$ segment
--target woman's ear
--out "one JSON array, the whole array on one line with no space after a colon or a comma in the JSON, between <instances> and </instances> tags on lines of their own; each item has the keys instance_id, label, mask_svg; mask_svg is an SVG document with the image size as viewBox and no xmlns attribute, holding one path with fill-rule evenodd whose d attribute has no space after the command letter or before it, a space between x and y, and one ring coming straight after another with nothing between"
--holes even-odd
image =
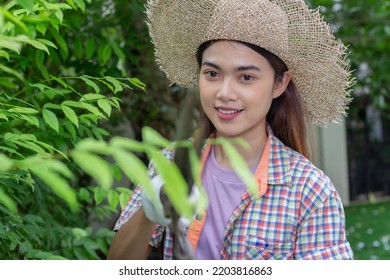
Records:
<instances>
[{"instance_id":1,"label":"woman's ear","mask_svg":"<svg viewBox=\"0 0 390 280\"><path fill-rule=\"evenodd\" d=\"M275 85L273 94L273 98L277 98L278 97L282 94L283 94L287 87L291 79L291 75L290 71L285 71L283 75L283 78L279 81L275 83Z\"/></svg>"}]
</instances>

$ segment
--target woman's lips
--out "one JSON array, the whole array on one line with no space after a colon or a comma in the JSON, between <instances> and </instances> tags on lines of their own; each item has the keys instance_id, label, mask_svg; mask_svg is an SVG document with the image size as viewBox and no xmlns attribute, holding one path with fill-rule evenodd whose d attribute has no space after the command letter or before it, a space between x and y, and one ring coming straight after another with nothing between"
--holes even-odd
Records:
<instances>
[{"instance_id":1,"label":"woman's lips","mask_svg":"<svg viewBox=\"0 0 390 280\"><path fill-rule=\"evenodd\" d=\"M219 118L222 120L232 120L239 116L239 114L244 110L240 109L233 108L227 107L215 107L215 109Z\"/></svg>"}]
</instances>

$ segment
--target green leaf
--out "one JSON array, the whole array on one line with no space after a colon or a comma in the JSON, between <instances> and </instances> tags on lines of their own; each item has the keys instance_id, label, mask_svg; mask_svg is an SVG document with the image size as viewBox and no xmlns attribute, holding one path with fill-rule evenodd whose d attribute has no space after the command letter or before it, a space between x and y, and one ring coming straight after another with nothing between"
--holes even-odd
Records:
<instances>
[{"instance_id":1,"label":"green leaf","mask_svg":"<svg viewBox=\"0 0 390 280\"><path fill-rule=\"evenodd\" d=\"M109 163L98 156L87 152L83 151L74 150L71 155L73 159L81 169L91 176L96 179L99 184L103 189L107 190L111 188L113 181L113 179Z\"/></svg>"},{"instance_id":2,"label":"green leaf","mask_svg":"<svg viewBox=\"0 0 390 280\"><path fill-rule=\"evenodd\" d=\"M55 81L57 82L65 88L71 88L66 82L61 79L56 77L52 75L50 75L50 79L51 78Z\"/></svg>"},{"instance_id":3,"label":"green leaf","mask_svg":"<svg viewBox=\"0 0 390 280\"><path fill-rule=\"evenodd\" d=\"M19 140L20 138L20 134L16 134L8 132L9 133L5 133L4 138L5 141L10 142L14 142Z\"/></svg>"},{"instance_id":4,"label":"green leaf","mask_svg":"<svg viewBox=\"0 0 390 280\"><path fill-rule=\"evenodd\" d=\"M128 78L129 82L135 86L143 90L147 89L146 88L146 84L141 81L137 78Z\"/></svg>"},{"instance_id":5,"label":"green leaf","mask_svg":"<svg viewBox=\"0 0 390 280\"><path fill-rule=\"evenodd\" d=\"M108 193L107 199L111 209L115 210L119 203L119 195L116 191L111 189Z\"/></svg>"},{"instance_id":6,"label":"green leaf","mask_svg":"<svg viewBox=\"0 0 390 280\"><path fill-rule=\"evenodd\" d=\"M74 125L70 124L72 123L68 121L65 121L64 124L67 130L72 137L74 141L77 139L77 133L75 128Z\"/></svg>"},{"instance_id":7,"label":"green leaf","mask_svg":"<svg viewBox=\"0 0 390 280\"><path fill-rule=\"evenodd\" d=\"M47 25L44 23L40 23L36 25L36 30L38 31L43 35L45 35L47 30Z\"/></svg>"},{"instance_id":8,"label":"green leaf","mask_svg":"<svg viewBox=\"0 0 390 280\"><path fill-rule=\"evenodd\" d=\"M122 100L116 97L111 97L109 101L111 105L115 108L119 109L120 108L120 104L122 101Z\"/></svg>"},{"instance_id":9,"label":"green leaf","mask_svg":"<svg viewBox=\"0 0 390 280\"><path fill-rule=\"evenodd\" d=\"M98 127L93 127L92 130L93 135L98 139L100 140L104 140L104 136L110 136L111 134L106 130L102 128Z\"/></svg>"},{"instance_id":10,"label":"green leaf","mask_svg":"<svg viewBox=\"0 0 390 280\"><path fill-rule=\"evenodd\" d=\"M9 170L13 165L12 161L9 158L2 154L0 154L0 172L3 172Z\"/></svg>"},{"instance_id":11,"label":"green leaf","mask_svg":"<svg viewBox=\"0 0 390 280\"><path fill-rule=\"evenodd\" d=\"M31 214L28 214L24 216L24 220L32 224L45 224L45 221L41 218L43 217Z\"/></svg>"},{"instance_id":12,"label":"green leaf","mask_svg":"<svg viewBox=\"0 0 390 280\"><path fill-rule=\"evenodd\" d=\"M24 158L25 157L21 154L17 152L18 151L12 148L3 146L0 146L0 150L2 150L12 154L14 154L20 157L20 158Z\"/></svg>"},{"instance_id":13,"label":"green leaf","mask_svg":"<svg viewBox=\"0 0 390 280\"><path fill-rule=\"evenodd\" d=\"M13 143L17 144L18 145L28 149L36 152L37 154L45 156L47 155L47 152L44 150L39 146L33 142L29 141L14 141Z\"/></svg>"},{"instance_id":14,"label":"green leaf","mask_svg":"<svg viewBox=\"0 0 390 280\"><path fill-rule=\"evenodd\" d=\"M70 100L69 100L62 102L62 105L73 107L78 108L84 108L82 103Z\"/></svg>"},{"instance_id":15,"label":"green leaf","mask_svg":"<svg viewBox=\"0 0 390 280\"><path fill-rule=\"evenodd\" d=\"M35 114L39 113L39 111L33 108L25 107L16 107L9 109L8 112L14 113L31 114Z\"/></svg>"},{"instance_id":16,"label":"green leaf","mask_svg":"<svg viewBox=\"0 0 390 280\"><path fill-rule=\"evenodd\" d=\"M7 77L0 77L0 86L2 86L5 90L5 88L13 90L16 90L18 87L18 85L10 81L13 81Z\"/></svg>"},{"instance_id":17,"label":"green leaf","mask_svg":"<svg viewBox=\"0 0 390 280\"><path fill-rule=\"evenodd\" d=\"M114 88L113 88L112 84L111 84L107 82L103 79L100 79L99 81L112 91L114 91Z\"/></svg>"},{"instance_id":18,"label":"green leaf","mask_svg":"<svg viewBox=\"0 0 390 280\"><path fill-rule=\"evenodd\" d=\"M94 199L97 206L103 201L106 195L106 193L103 189L99 187L95 187L93 191L94 193Z\"/></svg>"},{"instance_id":19,"label":"green leaf","mask_svg":"<svg viewBox=\"0 0 390 280\"><path fill-rule=\"evenodd\" d=\"M100 117L105 118L105 116L100 112L98 108L88 103L82 102L79 103L82 105L82 108L86 109L95 115Z\"/></svg>"},{"instance_id":20,"label":"green leaf","mask_svg":"<svg viewBox=\"0 0 390 280\"><path fill-rule=\"evenodd\" d=\"M35 63L37 68L39 69L43 68L43 64L45 59L45 53L42 51L37 51L35 55Z\"/></svg>"},{"instance_id":21,"label":"green leaf","mask_svg":"<svg viewBox=\"0 0 390 280\"><path fill-rule=\"evenodd\" d=\"M35 142L35 143L46 149L47 149L47 150L52 152L53 151L59 154L64 157L64 158L68 160L68 158L63 152L44 142L38 141Z\"/></svg>"},{"instance_id":22,"label":"green leaf","mask_svg":"<svg viewBox=\"0 0 390 280\"><path fill-rule=\"evenodd\" d=\"M63 111L66 117L77 127L78 127L78 117L74 110L71 108L63 104L61 104L61 108Z\"/></svg>"},{"instance_id":23,"label":"green leaf","mask_svg":"<svg viewBox=\"0 0 390 280\"><path fill-rule=\"evenodd\" d=\"M5 48L13 51L17 53L18 54L20 54L20 51L22 47L22 44L21 44L14 39L6 36L1 36L0 34L0 48Z\"/></svg>"},{"instance_id":24,"label":"green leaf","mask_svg":"<svg viewBox=\"0 0 390 280\"><path fill-rule=\"evenodd\" d=\"M199 187L201 187L202 183L201 182L201 176L198 175L201 174L201 164L200 159L191 142L191 146L189 148L189 159L191 168L192 176L194 180L194 184Z\"/></svg>"},{"instance_id":25,"label":"green leaf","mask_svg":"<svg viewBox=\"0 0 390 280\"><path fill-rule=\"evenodd\" d=\"M85 12L85 5L84 0L74 0L75 4L84 12Z\"/></svg>"},{"instance_id":26,"label":"green leaf","mask_svg":"<svg viewBox=\"0 0 390 280\"><path fill-rule=\"evenodd\" d=\"M62 22L63 20L63 16L64 18L63 12L60 10L59 10L55 12L55 14L59 21Z\"/></svg>"},{"instance_id":27,"label":"green leaf","mask_svg":"<svg viewBox=\"0 0 390 280\"><path fill-rule=\"evenodd\" d=\"M111 57L112 51L111 47L107 44L103 44L99 47L98 52L98 56L99 62L101 65L105 65Z\"/></svg>"},{"instance_id":28,"label":"green leaf","mask_svg":"<svg viewBox=\"0 0 390 280\"><path fill-rule=\"evenodd\" d=\"M106 98L105 96L101 94L96 94L90 93L88 94L84 94L80 99L80 101L94 101Z\"/></svg>"},{"instance_id":29,"label":"green leaf","mask_svg":"<svg viewBox=\"0 0 390 280\"><path fill-rule=\"evenodd\" d=\"M57 32L52 29L51 28L51 33L54 38L59 46L61 51L61 53L64 59L66 59L68 56L69 51L68 48L67 44L64 38Z\"/></svg>"},{"instance_id":30,"label":"green leaf","mask_svg":"<svg viewBox=\"0 0 390 280\"><path fill-rule=\"evenodd\" d=\"M0 57L4 57L5 58L9 61L10 57L9 59L9 55L8 52L4 51L5 50L0 50Z\"/></svg>"},{"instance_id":31,"label":"green leaf","mask_svg":"<svg viewBox=\"0 0 390 280\"><path fill-rule=\"evenodd\" d=\"M90 259L90 257L86 251L86 249L82 247L78 246L80 247L72 247L73 251L73 253L76 257L77 259L82 260L86 260Z\"/></svg>"},{"instance_id":32,"label":"green leaf","mask_svg":"<svg viewBox=\"0 0 390 280\"><path fill-rule=\"evenodd\" d=\"M121 192L119 195L119 201L121 209L124 209L128 203L130 199L131 195L131 192L127 193L125 192Z\"/></svg>"},{"instance_id":33,"label":"green leaf","mask_svg":"<svg viewBox=\"0 0 390 280\"><path fill-rule=\"evenodd\" d=\"M48 109L54 109L56 110L61 109L61 106L57 104L49 103L45 103L43 107L43 108Z\"/></svg>"},{"instance_id":34,"label":"green leaf","mask_svg":"<svg viewBox=\"0 0 390 280\"><path fill-rule=\"evenodd\" d=\"M39 2L43 3L45 7L49 10L55 10L53 11L62 10L71 9L73 8L69 5L64 3L51 3L46 1L40 0Z\"/></svg>"},{"instance_id":35,"label":"green leaf","mask_svg":"<svg viewBox=\"0 0 390 280\"><path fill-rule=\"evenodd\" d=\"M41 180L57 195L67 203L70 208L72 212L78 212L80 209L75 191L71 188L66 180L58 174L52 170L54 166L50 166L50 162L37 158L28 158L20 163L27 168L37 176Z\"/></svg>"},{"instance_id":36,"label":"green leaf","mask_svg":"<svg viewBox=\"0 0 390 280\"><path fill-rule=\"evenodd\" d=\"M87 59L91 59L95 51L95 41L91 38L87 40L85 46L86 57Z\"/></svg>"},{"instance_id":37,"label":"green leaf","mask_svg":"<svg viewBox=\"0 0 390 280\"><path fill-rule=\"evenodd\" d=\"M58 133L59 133L59 124L57 116L51 111L47 109L43 109L42 111L42 115L44 120L49 126L50 127Z\"/></svg>"},{"instance_id":38,"label":"green leaf","mask_svg":"<svg viewBox=\"0 0 390 280\"><path fill-rule=\"evenodd\" d=\"M126 59L126 54L125 54L117 43L118 42L112 41L111 40L110 44L114 52L119 59L119 60L123 60L122 61Z\"/></svg>"},{"instance_id":39,"label":"green leaf","mask_svg":"<svg viewBox=\"0 0 390 280\"><path fill-rule=\"evenodd\" d=\"M88 236L88 234L84 229L78 228L73 228L72 231L73 234L77 239Z\"/></svg>"},{"instance_id":40,"label":"green leaf","mask_svg":"<svg viewBox=\"0 0 390 280\"><path fill-rule=\"evenodd\" d=\"M5 113L0 113L0 119L3 119L7 121L9 120L7 115L3 114Z\"/></svg>"},{"instance_id":41,"label":"green leaf","mask_svg":"<svg viewBox=\"0 0 390 280\"><path fill-rule=\"evenodd\" d=\"M48 86L44 84L36 83L33 84L29 83L29 86L36 88L38 88L41 92L45 90L46 88L50 88Z\"/></svg>"},{"instance_id":42,"label":"green leaf","mask_svg":"<svg viewBox=\"0 0 390 280\"><path fill-rule=\"evenodd\" d=\"M34 1L28 0L16 0L17 3L25 9L32 13L34 12Z\"/></svg>"},{"instance_id":43,"label":"green leaf","mask_svg":"<svg viewBox=\"0 0 390 280\"><path fill-rule=\"evenodd\" d=\"M88 202L92 201L91 200L89 191L85 188L81 188L79 191L79 195L81 200Z\"/></svg>"},{"instance_id":44,"label":"green leaf","mask_svg":"<svg viewBox=\"0 0 390 280\"><path fill-rule=\"evenodd\" d=\"M111 115L112 108L108 100L104 99L99 99L97 102L98 106L106 113L108 117Z\"/></svg>"},{"instance_id":45,"label":"green leaf","mask_svg":"<svg viewBox=\"0 0 390 280\"><path fill-rule=\"evenodd\" d=\"M114 176L115 180L120 181L122 177L122 173L119 167L120 166L115 165L117 164L112 164L111 168L113 176Z\"/></svg>"},{"instance_id":46,"label":"green leaf","mask_svg":"<svg viewBox=\"0 0 390 280\"><path fill-rule=\"evenodd\" d=\"M16 71L4 65L0 64L0 70L1 70L14 76L20 80L20 81L24 82L25 80L23 76L23 75Z\"/></svg>"},{"instance_id":47,"label":"green leaf","mask_svg":"<svg viewBox=\"0 0 390 280\"><path fill-rule=\"evenodd\" d=\"M100 89L98 85L93 81L91 80L89 76L84 75L80 77L82 80L86 82L86 84L92 87L96 93L100 93Z\"/></svg>"},{"instance_id":48,"label":"green leaf","mask_svg":"<svg viewBox=\"0 0 390 280\"><path fill-rule=\"evenodd\" d=\"M51 255L47 257L47 260L68 260L68 259L62 256L56 255Z\"/></svg>"},{"instance_id":49,"label":"green leaf","mask_svg":"<svg viewBox=\"0 0 390 280\"><path fill-rule=\"evenodd\" d=\"M149 144L154 145L161 148L165 148L171 145L171 142L166 139L160 135L157 131L152 128L148 127L143 127L142 131L142 135L143 141Z\"/></svg>"},{"instance_id":50,"label":"green leaf","mask_svg":"<svg viewBox=\"0 0 390 280\"><path fill-rule=\"evenodd\" d=\"M57 49L57 47L53 42L46 39L37 39L37 41L42 43L50 47Z\"/></svg>"},{"instance_id":51,"label":"green leaf","mask_svg":"<svg viewBox=\"0 0 390 280\"><path fill-rule=\"evenodd\" d=\"M17 206L13 199L8 195L1 189L0 190L0 204L2 204L11 212L15 214L17 214L18 213Z\"/></svg>"},{"instance_id":52,"label":"green leaf","mask_svg":"<svg viewBox=\"0 0 390 280\"><path fill-rule=\"evenodd\" d=\"M152 192L153 188L151 184L147 169L145 165L138 157L133 154L120 149L113 150L113 156L117 164L131 181L136 184L138 184L142 186L150 192Z\"/></svg>"},{"instance_id":53,"label":"green leaf","mask_svg":"<svg viewBox=\"0 0 390 280\"><path fill-rule=\"evenodd\" d=\"M50 54L50 53L46 45L36 40L31 39L26 37L19 37L18 40L25 43L29 44L35 48L38 49L45 51L49 56Z\"/></svg>"},{"instance_id":54,"label":"green leaf","mask_svg":"<svg viewBox=\"0 0 390 280\"><path fill-rule=\"evenodd\" d=\"M123 90L123 86L121 84L118 80L114 78L109 76L105 76L105 79L111 83L113 84L114 88L114 93L116 93Z\"/></svg>"},{"instance_id":55,"label":"green leaf","mask_svg":"<svg viewBox=\"0 0 390 280\"><path fill-rule=\"evenodd\" d=\"M114 149L123 149L132 151L137 152L146 152L148 149L148 145L145 144L132 139L116 136L111 139L110 144Z\"/></svg>"},{"instance_id":56,"label":"green leaf","mask_svg":"<svg viewBox=\"0 0 390 280\"><path fill-rule=\"evenodd\" d=\"M78 143L77 144L76 148L78 151L82 151L86 152L93 153L108 155L112 152L111 151L107 144L103 141L99 141L95 139L89 138L85 139L84 139Z\"/></svg>"},{"instance_id":57,"label":"green leaf","mask_svg":"<svg viewBox=\"0 0 390 280\"><path fill-rule=\"evenodd\" d=\"M31 134L20 134L20 138L18 138L22 141L37 141L37 139L35 135Z\"/></svg>"},{"instance_id":58,"label":"green leaf","mask_svg":"<svg viewBox=\"0 0 390 280\"><path fill-rule=\"evenodd\" d=\"M84 48L83 50L82 40L78 37L77 37L73 45L74 49L74 53L76 57L76 58L80 60L83 56Z\"/></svg>"},{"instance_id":59,"label":"green leaf","mask_svg":"<svg viewBox=\"0 0 390 280\"><path fill-rule=\"evenodd\" d=\"M28 123L33 125L37 127L38 129L40 126L39 119L37 117L29 115L20 115L20 118L26 120Z\"/></svg>"}]
</instances>

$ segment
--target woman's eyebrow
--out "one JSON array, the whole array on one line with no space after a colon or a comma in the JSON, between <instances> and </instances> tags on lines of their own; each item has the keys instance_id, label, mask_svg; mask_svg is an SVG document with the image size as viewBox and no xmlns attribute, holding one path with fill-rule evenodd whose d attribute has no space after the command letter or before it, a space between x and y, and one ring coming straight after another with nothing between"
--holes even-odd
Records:
<instances>
[{"instance_id":1,"label":"woman's eyebrow","mask_svg":"<svg viewBox=\"0 0 390 280\"><path fill-rule=\"evenodd\" d=\"M236 69L237 72L244 71L253 70L257 71L261 71L259 67L258 69L258 67L253 65L248 65L250 66L241 66Z\"/></svg>"},{"instance_id":2,"label":"woman's eyebrow","mask_svg":"<svg viewBox=\"0 0 390 280\"><path fill-rule=\"evenodd\" d=\"M240 66L235 69L235 72L247 71L249 70L262 71L257 66L251 65L247 65L249 66ZM221 67L214 63L207 61L206 61L202 63L202 66L209 66L214 68L218 70L221 70Z\"/></svg>"},{"instance_id":3,"label":"woman's eyebrow","mask_svg":"<svg viewBox=\"0 0 390 280\"><path fill-rule=\"evenodd\" d=\"M202 66L209 66L214 68L218 70L222 70L221 69L217 64L210 62L206 61L202 63Z\"/></svg>"}]
</instances>

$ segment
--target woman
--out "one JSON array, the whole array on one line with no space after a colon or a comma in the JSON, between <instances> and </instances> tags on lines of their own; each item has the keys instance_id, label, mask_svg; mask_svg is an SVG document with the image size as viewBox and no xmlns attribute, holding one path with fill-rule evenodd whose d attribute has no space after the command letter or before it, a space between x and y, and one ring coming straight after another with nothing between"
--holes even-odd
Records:
<instances>
[{"instance_id":1,"label":"woman","mask_svg":"<svg viewBox=\"0 0 390 280\"><path fill-rule=\"evenodd\" d=\"M353 254L345 235L344 213L340 197L328 177L307 159L310 155L306 139L306 120L321 125L336 121L345 110L350 100L348 91L351 81L343 45L336 40L317 12L309 10L304 1L278 0L212 1L208 0L192 1L161 0L148 2L148 26L155 46L157 61L172 82L185 86L199 86L201 105L213 136L226 138L241 137L249 143L250 149L237 148L247 163L258 183L258 196L251 194L232 168L222 147L207 145L202 154L203 169L202 182L209 199L209 206L201 219L193 219L186 236L195 250L195 259L353 259ZM146 258L152 247L162 246L165 259L172 259L172 235L165 226L170 222L139 186L116 224L117 234L110 249L109 258ZM161 179L151 170L154 184L158 189L162 184ZM168 159L173 157L173 152L166 151Z\"/></svg>"}]
</instances>

